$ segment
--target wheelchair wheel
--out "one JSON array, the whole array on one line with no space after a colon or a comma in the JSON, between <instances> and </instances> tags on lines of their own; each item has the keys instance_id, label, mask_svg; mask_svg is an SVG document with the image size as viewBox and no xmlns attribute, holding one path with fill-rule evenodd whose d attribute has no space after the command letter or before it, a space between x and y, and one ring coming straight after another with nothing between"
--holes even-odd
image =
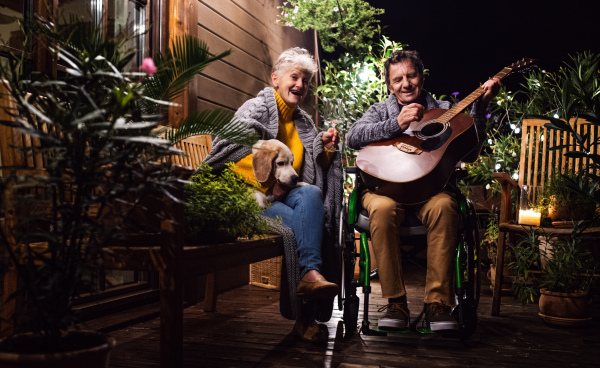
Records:
<instances>
[{"instance_id":1,"label":"wheelchair wheel","mask_svg":"<svg viewBox=\"0 0 600 368\"><path fill-rule=\"evenodd\" d=\"M479 246L478 225L475 210L471 202L467 200L466 214L464 231L462 235L465 256L461 266L464 276L463 290L462 295L457 295L457 305L453 311L453 317L459 322L459 335L461 339L466 339L472 335L476 329L478 321L477 312L480 296L480 271Z\"/></svg>"},{"instance_id":2,"label":"wheelchair wheel","mask_svg":"<svg viewBox=\"0 0 600 368\"><path fill-rule=\"evenodd\" d=\"M344 303L343 320L344 322L345 336L349 336L355 333L357 329L358 323L358 318L360 299L355 295L347 297Z\"/></svg>"}]
</instances>

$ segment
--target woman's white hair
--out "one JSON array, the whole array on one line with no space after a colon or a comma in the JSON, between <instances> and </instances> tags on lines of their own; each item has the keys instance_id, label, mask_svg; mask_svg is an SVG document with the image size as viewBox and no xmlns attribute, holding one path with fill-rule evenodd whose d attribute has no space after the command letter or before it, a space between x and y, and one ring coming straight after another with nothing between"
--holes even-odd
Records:
<instances>
[{"instance_id":1,"label":"woman's white hair","mask_svg":"<svg viewBox=\"0 0 600 368\"><path fill-rule=\"evenodd\" d=\"M318 70L318 66L313 57L308 50L298 47L293 47L282 52L273 66L272 72L281 77L285 72L291 68L295 68L310 74L311 78Z\"/></svg>"}]
</instances>

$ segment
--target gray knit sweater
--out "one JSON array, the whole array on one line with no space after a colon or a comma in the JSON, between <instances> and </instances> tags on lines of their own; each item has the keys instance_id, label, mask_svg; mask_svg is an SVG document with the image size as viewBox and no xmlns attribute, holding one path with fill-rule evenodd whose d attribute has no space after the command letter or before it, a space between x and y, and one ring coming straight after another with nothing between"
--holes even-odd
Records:
<instances>
[{"instance_id":1,"label":"gray knit sweater","mask_svg":"<svg viewBox=\"0 0 600 368\"><path fill-rule=\"evenodd\" d=\"M390 94L387 100L382 102L376 103L370 107L361 119L352 125L346 136L347 143L350 148L359 150L371 143L394 138L399 136L403 132L396 119L399 115L402 107L398 102L394 94ZM473 162L479 154L486 138L486 106L478 100L473 105L471 113L479 140L478 144L474 148L462 161ZM449 109L452 103L445 101L435 100L428 92L424 91L425 109L440 108Z\"/></svg>"},{"instance_id":2,"label":"gray knit sweater","mask_svg":"<svg viewBox=\"0 0 600 368\"><path fill-rule=\"evenodd\" d=\"M329 281L339 283L340 276L335 262L338 258L337 240L339 225L339 219L342 207L343 173L340 154L336 152L330 164L325 165L330 161L324 159L325 154L322 142L322 132L318 132L314 123L305 111L297 107L292 116L300 139L304 147L303 165L299 174L301 181L318 186L323 192L325 215L325 228L322 249L323 266L321 272ZM273 231L284 236L284 258L280 299L280 310L283 316L294 320L300 312L300 304L295 294L299 278L299 272L295 240L292 230L284 226L280 222L268 219ZM273 89L269 87L262 90L256 97L245 102L234 115L249 128L255 130L263 140L276 138L279 127L278 109ZM227 162L237 162L251 153L251 148L234 144L222 139L216 138L210 153L205 160L216 172L223 170ZM331 315L332 302L319 305L318 321L328 321Z\"/></svg>"}]
</instances>

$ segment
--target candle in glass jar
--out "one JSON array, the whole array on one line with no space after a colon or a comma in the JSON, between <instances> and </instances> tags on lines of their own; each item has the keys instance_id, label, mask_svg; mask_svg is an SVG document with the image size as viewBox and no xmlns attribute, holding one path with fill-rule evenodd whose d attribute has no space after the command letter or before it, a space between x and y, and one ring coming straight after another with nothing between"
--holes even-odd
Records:
<instances>
[{"instance_id":1,"label":"candle in glass jar","mask_svg":"<svg viewBox=\"0 0 600 368\"><path fill-rule=\"evenodd\" d=\"M519 213L519 224L526 225L531 225L538 226L540 225L541 217L541 213L533 210L520 210Z\"/></svg>"}]
</instances>

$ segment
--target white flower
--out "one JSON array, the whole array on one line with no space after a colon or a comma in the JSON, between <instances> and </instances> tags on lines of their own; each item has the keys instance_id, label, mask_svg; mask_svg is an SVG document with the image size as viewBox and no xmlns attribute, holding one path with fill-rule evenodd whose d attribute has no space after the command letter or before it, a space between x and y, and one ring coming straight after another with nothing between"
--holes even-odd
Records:
<instances>
[{"instance_id":1,"label":"white flower","mask_svg":"<svg viewBox=\"0 0 600 368\"><path fill-rule=\"evenodd\" d=\"M296 14L298 11L298 6L295 6L293 13Z\"/></svg>"},{"instance_id":2,"label":"white flower","mask_svg":"<svg viewBox=\"0 0 600 368\"><path fill-rule=\"evenodd\" d=\"M513 131L516 127L516 125L514 124L510 124L510 127Z\"/></svg>"},{"instance_id":3,"label":"white flower","mask_svg":"<svg viewBox=\"0 0 600 368\"><path fill-rule=\"evenodd\" d=\"M512 176L514 180L518 180L519 176L517 172L515 172Z\"/></svg>"},{"instance_id":4,"label":"white flower","mask_svg":"<svg viewBox=\"0 0 600 368\"><path fill-rule=\"evenodd\" d=\"M502 169L501 168L501 163L500 165L499 163L495 165L495 169L498 170Z\"/></svg>"},{"instance_id":5,"label":"white flower","mask_svg":"<svg viewBox=\"0 0 600 368\"><path fill-rule=\"evenodd\" d=\"M512 157L516 157L517 156L516 152L512 151L514 152L511 153Z\"/></svg>"},{"instance_id":6,"label":"white flower","mask_svg":"<svg viewBox=\"0 0 600 368\"><path fill-rule=\"evenodd\" d=\"M493 143L492 139L488 139L488 144L492 145L491 144Z\"/></svg>"},{"instance_id":7,"label":"white flower","mask_svg":"<svg viewBox=\"0 0 600 368\"><path fill-rule=\"evenodd\" d=\"M514 131L515 134L518 134L520 132L520 128L516 128Z\"/></svg>"},{"instance_id":8,"label":"white flower","mask_svg":"<svg viewBox=\"0 0 600 368\"><path fill-rule=\"evenodd\" d=\"M334 7L333 9L335 12L339 11L339 8L338 7Z\"/></svg>"},{"instance_id":9,"label":"white flower","mask_svg":"<svg viewBox=\"0 0 600 368\"><path fill-rule=\"evenodd\" d=\"M487 184L485 188L489 190L490 188L490 184Z\"/></svg>"},{"instance_id":10,"label":"white flower","mask_svg":"<svg viewBox=\"0 0 600 368\"><path fill-rule=\"evenodd\" d=\"M559 117L559 115L555 113L554 116L554 118L558 119Z\"/></svg>"},{"instance_id":11,"label":"white flower","mask_svg":"<svg viewBox=\"0 0 600 368\"><path fill-rule=\"evenodd\" d=\"M288 16L289 18L289 14L286 13L284 16L287 18Z\"/></svg>"}]
</instances>

